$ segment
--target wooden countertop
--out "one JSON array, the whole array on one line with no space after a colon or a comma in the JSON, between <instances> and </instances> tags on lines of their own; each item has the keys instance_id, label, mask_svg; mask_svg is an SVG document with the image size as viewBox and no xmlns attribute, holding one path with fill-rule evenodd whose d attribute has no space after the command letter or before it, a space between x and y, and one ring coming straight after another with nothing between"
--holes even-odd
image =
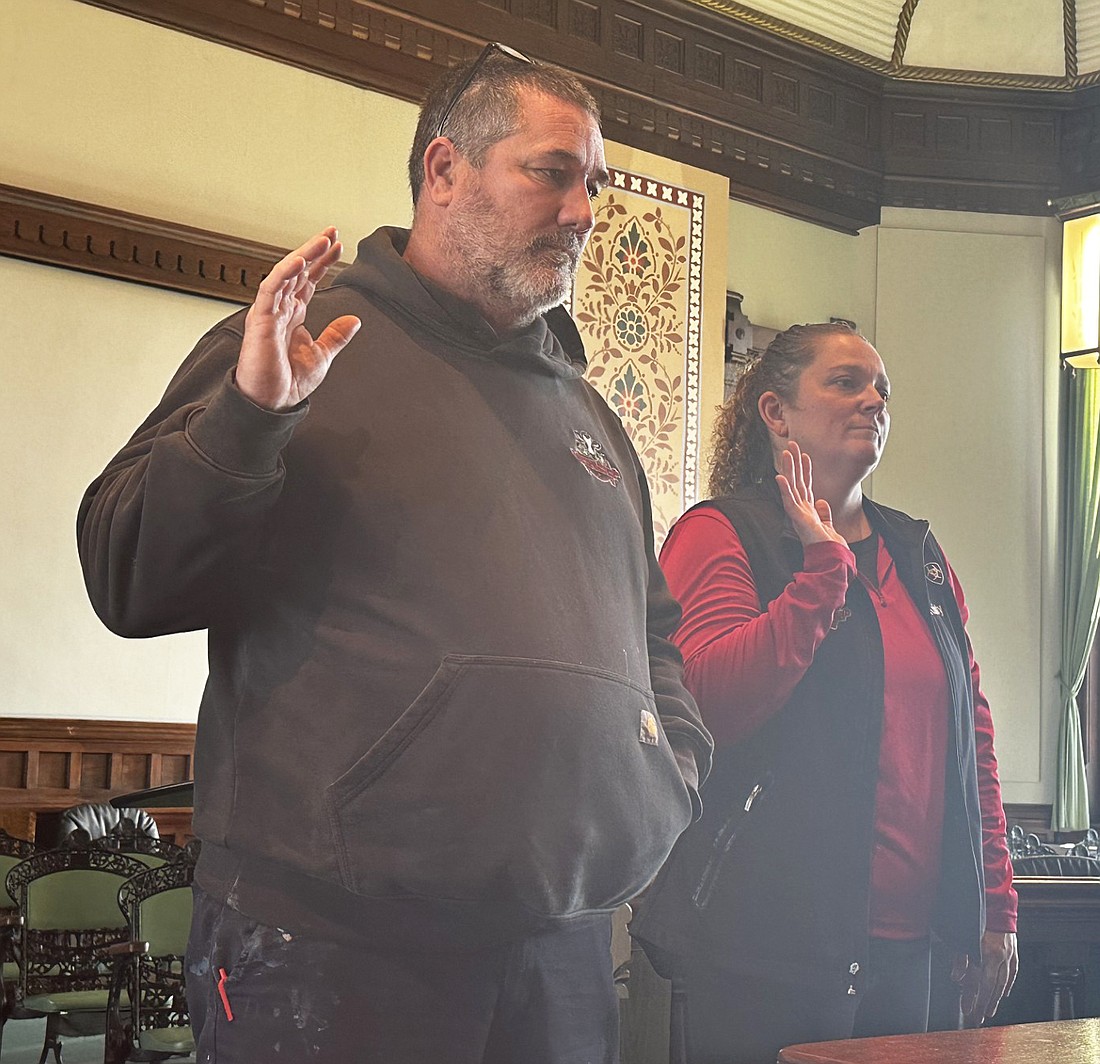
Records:
<instances>
[{"instance_id":1,"label":"wooden countertop","mask_svg":"<svg viewBox=\"0 0 1100 1064\"><path fill-rule=\"evenodd\" d=\"M781 1051L778 1059L781 1064L1083 1064L1100 1063L1100 1019L1081 1019L957 1031L824 1042L791 1046Z\"/></svg>"}]
</instances>

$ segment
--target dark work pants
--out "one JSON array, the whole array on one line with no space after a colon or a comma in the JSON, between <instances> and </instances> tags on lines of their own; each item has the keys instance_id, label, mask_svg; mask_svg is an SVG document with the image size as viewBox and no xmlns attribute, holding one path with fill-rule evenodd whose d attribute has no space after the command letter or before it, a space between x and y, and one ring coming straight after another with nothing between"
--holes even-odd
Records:
<instances>
[{"instance_id":1,"label":"dark work pants","mask_svg":"<svg viewBox=\"0 0 1100 1064\"><path fill-rule=\"evenodd\" d=\"M689 1064L775 1064L779 1050L789 1044L926 1031L928 1022L930 949L928 940L898 942L872 938L867 969L851 981L857 992L851 996L835 983L828 992L809 982L770 980L677 960L685 1001L685 1031Z\"/></svg>"},{"instance_id":2,"label":"dark work pants","mask_svg":"<svg viewBox=\"0 0 1100 1064\"><path fill-rule=\"evenodd\" d=\"M618 1059L618 1011L611 967L609 917L586 918L569 927L480 950L393 951L302 936L256 922L196 889L187 965L187 993L196 1039L197 1064L295 1064L318 1061L369 1064L611 1064ZM228 1008L217 988L221 968L226 974L223 985Z\"/></svg>"}]
</instances>

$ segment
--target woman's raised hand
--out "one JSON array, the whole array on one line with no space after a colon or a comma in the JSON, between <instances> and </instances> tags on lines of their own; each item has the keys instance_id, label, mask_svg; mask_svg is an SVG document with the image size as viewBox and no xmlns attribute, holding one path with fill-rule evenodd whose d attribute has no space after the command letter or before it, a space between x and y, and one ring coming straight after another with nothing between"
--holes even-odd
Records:
<instances>
[{"instance_id":1,"label":"woman's raised hand","mask_svg":"<svg viewBox=\"0 0 1100 1064\"><path fill-rule=\"evenodd\" d=\"M309 302L326 271L340 256L341 248L335 228L330 226L279 261L261 283L255 299L246 316L244 336L236 370L236 383L242 394L257 406L276 411L292 407L307 397L323 380L333 359L357 332L362 322L356 317L347 315L334 319L315 340L303 325Z\"/></svg>"},{"instance_id":2,"label":"woman's raised hand","mask_svg":"<svg viewBox=\"0 0 1100 1064\"><path fill-rule=\"evenodd\" d=\"M797 443L790 440L780 458L781 471L776 477L784 510L790 520L803 546L816 542L835 541L846 545L846 540L833 528L830 504L824 499L814 500L812 486L812 463L809 455L801 451Z\"/></svg>"}]
</instances>

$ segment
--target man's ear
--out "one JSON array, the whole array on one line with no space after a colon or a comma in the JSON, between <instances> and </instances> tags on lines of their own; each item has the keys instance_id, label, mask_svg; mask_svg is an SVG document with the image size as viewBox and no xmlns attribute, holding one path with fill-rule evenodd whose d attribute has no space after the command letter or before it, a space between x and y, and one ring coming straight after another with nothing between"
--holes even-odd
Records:
<instances>
[{"instance_id":1,"label":"man's ear","mask_svg":"<svg viewBox=\"0 0 1100 1064\"><path fill-rule=\"evenodd\" d=\"M785 440L790 432L785 418L784 403L780 396L773 391L765 391L758 400L758 410L765 425L771 434Z\"/></svg>"},{"instance_id":2,"label":"man's ear","mask_svg":"<svg viewBox=\"0 0 1100 1064\"><path fill-rule=\"evenodd\" d=\"M423 159L424 173L424 182L423 191L436 205L445 206L449 204L454 194L455 171L458 163L458 153L449 139L445 137L437 137L428 145Z\"/></svg>"}]
</instances>

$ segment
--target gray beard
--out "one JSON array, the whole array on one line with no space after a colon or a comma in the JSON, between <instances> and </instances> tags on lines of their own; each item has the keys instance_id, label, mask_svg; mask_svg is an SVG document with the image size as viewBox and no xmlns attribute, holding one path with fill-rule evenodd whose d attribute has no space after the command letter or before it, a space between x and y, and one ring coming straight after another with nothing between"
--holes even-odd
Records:
<instances>
[{"instance_id":1,"label":"gray beard","mask_svg":"<svg viewBox=\"0 0 1100 1064\"><path fill-rule=\"evenodd\" d=\"M528 324L544 312L560 304L569 296L586 239L573 232L565 231L539 236L522 248L502 246L507 241L495 239L491 207L477 196L463 212L453 218L443 237L444 249L462 277L462 286L467 294L515 319L520 326Z\"/></svg>"},{"instance_id":2,"label":"gray beard","mask_svg":"<svg viewBox=\"0 0 1100 1064\"><path fill-rule=\"evenodd\" d=\"M570 295L579 259L579 252L568 251L568 261L553 266L542 263L550 249L541 237L509 261L486 266L484 277L484 289L493 295L497 301L525 312L529 321L562 302ZM559 252L568 250L559 247Z\"/></svg>"}]
</instances>

